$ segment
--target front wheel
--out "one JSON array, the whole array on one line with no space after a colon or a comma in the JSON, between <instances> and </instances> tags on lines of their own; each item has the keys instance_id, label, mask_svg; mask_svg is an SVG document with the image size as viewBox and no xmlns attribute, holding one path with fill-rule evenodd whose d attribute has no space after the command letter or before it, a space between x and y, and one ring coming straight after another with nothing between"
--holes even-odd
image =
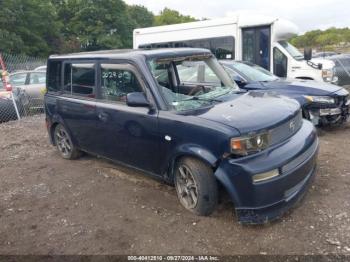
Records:
<instances>
[{"instance_id":1,"label":"front wheel","mask_svg":"<svg viewBox=\"0 0 350 262\"><path fill-rule=\"evenodd\" d=\"M80 152L73 144L71 138L69 134L63 125L59 124L55 127L54 134L54 135L56 146L62 157L66 159L76 159L80 156Z\"/></svg>"},{"instance_id":2,"label":"front wheel","mask_svg":"<svg viewBox=\"0 0 350 262\"><path fill-rule=\"evenodd\" d=\"M209 166L194 158L183 158L177 164L175 172L175 186L180 203L188 210L200 216L207 216L214 212L218 202L218 186L212 170Z\"/></svg>"}]
</instances>

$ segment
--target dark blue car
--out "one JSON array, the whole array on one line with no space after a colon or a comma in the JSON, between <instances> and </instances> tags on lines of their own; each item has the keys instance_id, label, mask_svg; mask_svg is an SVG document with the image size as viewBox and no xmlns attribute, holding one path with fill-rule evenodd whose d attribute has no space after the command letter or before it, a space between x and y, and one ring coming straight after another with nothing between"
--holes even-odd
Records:
<instances>
[{"instance_id":1,"label":"dark blue car","mask_svg":"<svg viewBox=\"0 0 350 262\"><path fill-rule=\"evenodd\" d=\"M47 93L45 97L45 107L47 126L51 141L57 148L63 158L72 159L79 157L81 152L88 152L137 169L174 185L181 204L187 209L199 215L209 215L215 210L219 195L223 190L227 191L234 205L239 221L247 223L262 223L278 217L300 199L307 189L315 173L318 150L318 139L313 125L308 121L303 120L300 106L296 101L273 94L258 92L242 92L208 50L202 49L179 48L159 50L118 50L51 56L48 61L47 82ZM213 83L210 79L205 79L205 69L220 82ZM195 81L189 82L182 78L179 72L189 74ZM197 62L203 65L196 68L197 75L193 75L190 70Z\"/></svg>"},{"instance_id":2,"label":"dark blue car","mask_svg":"<svg viewBox=\"0 0 350 262\"><path fill-rule=\"evenodd\" d=\"M309 80L295 79L283 79L279 78L268 71L254 64L248 62L234 61L220 61L236 83L244 90L266 90L275 91L281 94L295 99L301 104L303 111L303 116L314 123L314 125L323 125L340 124L346 122L349 116L349 104L350 106L349 93L344 88L331 84Z\"/></svg>"}]
</instances>

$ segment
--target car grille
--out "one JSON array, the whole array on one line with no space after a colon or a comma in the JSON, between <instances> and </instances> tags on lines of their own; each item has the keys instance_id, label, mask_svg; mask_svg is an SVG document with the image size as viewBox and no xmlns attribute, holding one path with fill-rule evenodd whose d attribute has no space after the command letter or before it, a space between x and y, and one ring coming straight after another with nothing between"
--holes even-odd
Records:
<instances>
[{"instance_id":1,"label":"car grille","mask_svg":"<svg viewBox=\"0 0 350 262\"><path fill-rule=\"evenodd\" d=\"M281 125L270 130L271 144L272 145L280 143L284 141L294 135L301 127L303 122L302 118L302 114L301 109L294 117Z\"/></svg>"},{"instance_id":2,"label":"car grille","mask_svg":"<svg viewBox=\"0 0 350 262\"><path fill-rule=\"evenodd\" d=\"M336 96L336 101L335 101L338 107L342 107L342 106L346 105L346 104L348 100L348 96L338 96L337 98Z\"/></svg>"},{"instance_id":3,"label":"car grille","mask_svg":"<svg viewBox=\"0 0 350 262\"><path fill-rule=\"evenodd\" d=\"M281 172L282 174L287 173L296 168L309 159L311 155L315 152L317 145L317 140L315 140L313 144L303 153L285 165L281 168Z\"/></svg>"}]
</instances>

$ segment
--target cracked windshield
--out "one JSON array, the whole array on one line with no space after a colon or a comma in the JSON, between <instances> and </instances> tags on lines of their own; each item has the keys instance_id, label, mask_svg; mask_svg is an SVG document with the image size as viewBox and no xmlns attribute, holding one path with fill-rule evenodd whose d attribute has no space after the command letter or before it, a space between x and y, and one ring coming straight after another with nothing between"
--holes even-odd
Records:
<instances>
[{"instance_id":1,"label":"cracked windshield","mask_svg":"<svg viewBox=\"0 0 350 262\"><path fill-rule=\"evenodd\" d=\"M162 59L160 60L154 59L149 62L151 70L158 83L158 86L164 98L169 106L177 111L181 111L197 109L203 107L216 103L221 102L221 98L227 95L238 91L239 89L235 83L233 83L223 68L219 64L215 58L199 56L195 57L189 57Z\"/></svg>"}]
</instances>

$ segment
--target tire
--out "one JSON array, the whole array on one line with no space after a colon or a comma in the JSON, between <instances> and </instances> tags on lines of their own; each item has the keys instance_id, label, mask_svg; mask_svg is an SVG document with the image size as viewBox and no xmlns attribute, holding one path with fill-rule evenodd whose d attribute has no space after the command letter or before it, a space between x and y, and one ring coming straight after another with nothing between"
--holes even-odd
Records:
<instances>
[{"instance_id":1,"label":"tire","mask_svg":"<svg viewBox=\"0 0 350 262\"><path fill-rule=\"evenodd\" d=\"M54 132L54 136L55 142L57 149L62 157L65 159L67 159L71 160L76 159L80 157L81 153L72 142L72 140L69 134L65 128L62 124L59 124L55 127Z\"/></svg>"},{"instance_id":2,"label":"tire","mask_svg":"<svg viewBox=\"0 0 350 262\"><path fill-rule=\"evenodd\" d=\"M214 177L212 169L204 163L194 158L187 158L187 157L179 160L176 166L174 177L177 194L181 204L188 210L200 216L207 216L213 213L217 206L218 200L218 185L215 177Z\"/></svg>"}]
</instances>

